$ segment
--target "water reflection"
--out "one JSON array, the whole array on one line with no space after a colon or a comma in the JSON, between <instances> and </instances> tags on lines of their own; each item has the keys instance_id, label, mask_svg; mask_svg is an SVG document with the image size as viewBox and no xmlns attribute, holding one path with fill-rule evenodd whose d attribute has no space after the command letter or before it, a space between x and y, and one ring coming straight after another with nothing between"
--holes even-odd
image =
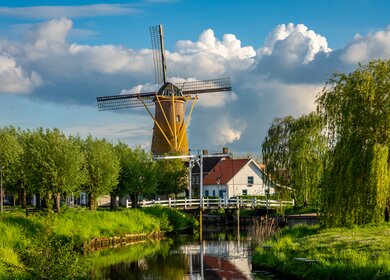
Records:
<instances>
[{"instance_id":1,"label":"water reflection","mask_svg":"<svg viewBox=\"0 0 390 280\"><path fill-rule=\"evenodd\" d=\"M92 279L159 279L163 280L198 279L268 279L276 279L274 275L253 273L252 270L249 253L249 241L245 238L237 238L237 234L230 230L212 229L207 232L203 231L203 240L199 242L199 237L193 236L179 236L169 239L154 241L150 241L124 248L109 250L98 253L94 258L94 266L90 273Z\"/></svg>"}]
</instances>

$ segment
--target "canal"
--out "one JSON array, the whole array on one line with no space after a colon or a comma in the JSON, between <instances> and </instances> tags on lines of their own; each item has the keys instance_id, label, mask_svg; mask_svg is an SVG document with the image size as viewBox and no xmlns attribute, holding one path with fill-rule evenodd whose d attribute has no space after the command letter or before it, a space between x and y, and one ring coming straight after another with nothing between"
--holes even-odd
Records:
<instances>
[{"instance_id":1,"label":"canal","mask_svg":"<svg viewBox=\"0 0 390 280\"><path fill-rule=\"evenodd\" d=\"M94 254L93 261L93 267L90 272L90 278L94 280L103 279L159 279L164 280L199 279L282 279L277 275L264 271L253 271L251 263L251 243L245 229L238 233L236 228L207 226L202 233L202 242L199 235L180 235L168 237L160 240L149 240L125 247L101 251Z\"/></svg>"}]
</instances>

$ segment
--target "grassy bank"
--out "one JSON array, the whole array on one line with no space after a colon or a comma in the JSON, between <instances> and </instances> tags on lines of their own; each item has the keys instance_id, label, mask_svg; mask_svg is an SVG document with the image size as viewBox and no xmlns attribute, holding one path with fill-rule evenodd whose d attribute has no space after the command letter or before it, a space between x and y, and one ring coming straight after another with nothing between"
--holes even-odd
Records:
<instances>
[{"instance_id":1,"label":"grassy bank","mask_svg":"<svg viewBox=\"0 0 390 280\"><path fill-rule=\"evenodd\" d=\"M318 226L299 226L284 229L270 240L258 247L253 257L253 264L260 267L277 270L288 275L294 275L299 278L310 279L390 279L390 224L383 224L349 229L345 228L323 229ZM316 261L312 263L296 260L293 258L306 258Z\"/></svg>"},{"instance_id":2,"label":"grassy bank","mask_svg":"<svg viewBox=\"0 0 390 280\"><path fill-rule=\"evenodd\" d=\"M188 227L195 224L193 220L173 210L153 209L148 210L134 209L124 209L111 212L105 210L92 212L82 208L75 209L67 208L60 214L42 212L27 216L20 210L5 213L0 216L0 279L26 279L30 278L65 279L61 275L65 272L69 279L78 274L80 267L72 266L78 263L82 266L86 265L81 254L82 243L96 237L109 237L140 233L156 233L177 230L184 225ZM44 267L49 271L44 275L39 274Z\"/></svg>"}]
</instances>

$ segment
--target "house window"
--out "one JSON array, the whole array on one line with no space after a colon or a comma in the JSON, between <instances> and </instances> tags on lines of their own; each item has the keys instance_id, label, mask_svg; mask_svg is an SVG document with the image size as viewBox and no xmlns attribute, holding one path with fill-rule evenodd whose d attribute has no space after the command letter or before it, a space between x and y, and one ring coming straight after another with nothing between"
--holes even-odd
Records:
<instances>
[{"instance_id":1,"label":"house window","mask_svg":"<svg viewBox=\"0 0 390 280\"><path fill-rule=\"evenodd\" d=\"M205 196L208 197L209 195L209 190L205 190Z\"/></svg>"},{"instance_id":2,"label":"house window","mask_svg":"<svg viewBox=\"0 0 390 280\"><path fill-rule=\"evenodd\" d=\"M253 185L254 183L254 177L252 176L248 176L247 179L248 185Z\"/></svg>"},{"instance_id":3,"label":"house window","mask_svg":"<svg viewBox=\"0 0 390 280\"><path fill-rule=\"evenodd\" d=\"M216 194L215 190L212 191L213 195L211 196L215 197L216 195Z\"/></svg>"},{"instance_id":4,"label":"house window","mask_svg":"<svg viewBox=\"0 0 390 280\"><path fill-rule=\"evenodd\" d=\"M245 189L242 190L242 195L247 195L247 190Z\"/></svg>"}]
</instances>

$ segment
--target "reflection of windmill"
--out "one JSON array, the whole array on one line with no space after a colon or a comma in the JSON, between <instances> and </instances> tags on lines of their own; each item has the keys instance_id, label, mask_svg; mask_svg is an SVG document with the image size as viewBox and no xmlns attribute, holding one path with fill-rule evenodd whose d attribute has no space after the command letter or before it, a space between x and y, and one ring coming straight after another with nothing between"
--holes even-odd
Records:
<instances>
[{"instance_id":1,"label":"reflection of windmill","mask_svg":"<svg viewBox=\"0 0 390 280\"><path fill-rule=\"evenodd\" d=\"M180 83L175 84L167 82L166 73L166 66L163 31L162 25L150 27L150 31L152 42L156 83L163 84L157 92L147 92L112 96L98 97L97 100L99 110L113 110L138 107L144 106L154 121L152 145L152 152L156 155L161 155L167 153L172 153L188 154L188 141L186 131L196 100L198 99L197 94L215 92L231 91L230 79L226 78ZM192 101L190 112L185 120L186 108L189 101ZM148 106L152 106L155 105L155 115L153 116Z\"/></svg>"}]
</instances>

